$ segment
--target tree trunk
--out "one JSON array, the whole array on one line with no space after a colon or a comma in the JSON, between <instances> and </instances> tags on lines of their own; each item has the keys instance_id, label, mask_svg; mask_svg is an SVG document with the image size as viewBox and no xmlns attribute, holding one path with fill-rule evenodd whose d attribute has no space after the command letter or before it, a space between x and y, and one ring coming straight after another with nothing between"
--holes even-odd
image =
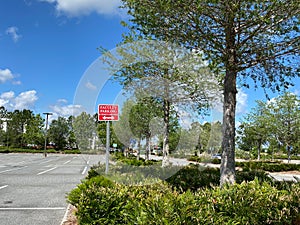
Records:
<instances>
[{"instance_id":1,"label":"tree trunk","mask_svg":"<svg viewBox=\"0 0 300 225\"><path fill-rule=\"evenodd\" d=\"M235 123L236 101L236 96L237 92L236 85L237 71L236 67L237 61L236 55L235 36L235 28L234 21L235 15L234 8L232 2L228 1L227 4L228 10L227 19L227 24L225 25L226 43L226 47L225 64L226 72L224 80L224 86L223 125L222 154L221 164L220 171L220 187L227 183L231 184L235 183Z\"/></svg>"},{"instance_id":2,"label":"tree trunk","mask_svg":"<svg viewBox=\"0 0 300 225\"><path fill-rule=\"evenodd\" d=\"M169 73L167 67L164 71L164 78L168 78L166 79L164 79L164 97L163 104L164 118L163 143L163 152L162 167L165 167L169 165L169 137L170 109L170 97L169 78L170 74Z\"/></svg>"},{"instance_id":3,"label":"tree trunk","mask_svg":"<svg viewBox=\"0 0 300 225\"><path fill-rule=\"evenodd\" d=\"M165 167L169 165L169 130L169 121L170 107L170 103L168 99L165 99L164 102L164 124L163 149L163 154L162 167Z\"/></svg>"},{"instance_id":4,"label":"tree trunk","mask_svg":"<svg viewBox=\"0 0 300 225\"><path fill-rule=\"evenodd\" d=\"M226 183L233 184L235 181L235 120L236 98L236 93L237 93L235 84L236 82L236 74L232 73L228 73L225 78L224 91L224 95L223 118L223 130L222 151L222 156L220 172L220 185L222 186Z\"/></svg>"},{"instance_id":5,"label":"tree trunk","mask_svg":"<svg viewBox=\"0 0 300 225\"><path fill-rule=\"evenodd\" d=\"M261 158L261 156L260 158L261 154L261 147L262 143L261 145L261 139L258 143L258 154L257 158L259 162Z\"/></svg>"},{"instance_id":6,"label":"tree trunk","mask_svg":"<svg viewBox=\"0 0 300 225\"><path fill-rule=\"evenodd\" d=\"M150 138L148 134L146 137L146 146L145 159L146 161L149 160L150 148Z\"/></svg>"},{"instance_id":7,"label":"tree trunk","mask_svg":"<svg viewBox=\"0 0 300 225\"><path fill-rule=\"evenodd\" d=\"M288 163L290 163L291 159L291 147L288 143L287 147L288 155Z\"/></svg>"},{"instance_id":8,"label":"tree trunk","mask_svg":"<svg viewBox=\"0 0 300 225\"><path fill-rule=\"evenodd\" d=\"M141 145L141 137L139 137L138 144L137 158L138 161L140 159Z\"/></svg>"}]
</instances>

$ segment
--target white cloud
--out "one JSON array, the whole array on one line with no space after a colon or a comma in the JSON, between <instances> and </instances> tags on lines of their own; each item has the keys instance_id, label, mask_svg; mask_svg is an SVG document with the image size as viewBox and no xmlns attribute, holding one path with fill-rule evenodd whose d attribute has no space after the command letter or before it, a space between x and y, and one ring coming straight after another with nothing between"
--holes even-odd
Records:
<instances>
[{"instance_id":1,"label":"white cloud","mask_svg":"<svg viewBox=\"0 0 300 225\"><path fill-rule=\"evenodd\" d=\"M8 81L13 79L14 77L14 76L10 70L8 69L3 69L5 70L0 69L0 83L4 83Z\"/></svg>"},{"instance_id":2,"label":"white cloud","mask_svg":"<svg viewBox=\"0 0 300 225\"><path fill-rule=\"evenodd\" d=\"M237 98L236 114L240 114L245 112L247 107L247 102L248 96L242 89L238 89Z\"/></svg>"},{"instance_id":3,"label":"white cloud","mask_svg":"<svg viewBox=\"0 0 300 225\"><path fill-rule=\"evenodd\" d=\"M30 90L32 91L28 91L20 93L15 99L15 109L28 109L32 107L38 99L37 94L35 90Z\"/></svg>"},{"instance_id":4,"label":"white cloud","mask_svg":"<svg viewBox=\"0 0 300 225\"><path fill-rule=\"evenodd\" d=\"M59 99L55 105L51 105L50 108L53 113L54 113L55 117L61 116L63 117L67 117L72 115L75 116L79 115L80 113L84 111L82 106L80 105L67 104L67 100L63 99Z\"/></svg>"},{"instance_id":5,"label":"white cloud","mask_svg":"<svg viewBox=\"0 0 300 225\"><path fill-rule=\"evenodd\" d=\"M89 81L85 84L86 88L87 88L91 90L97 90L97 87Z\"/></svg>"},{"instance_id":6,"label":"white cloud","mask_svg":"<svg viewBox=\"0 0 300 225\"><path fill-rule=\"evenodd\" d=\"M245 113L247 108L247 104L248 96L243 90L239 88L238 91L236 98L237 98L236 113L237 114ZM219 96L222 97L217 101L213 103L213 111L215 114L216 118L219 118L222 116L217 114L222 113L223 113L223 105L222 100L223 102L223 96ZM216 119L218 120L220 119Z\"/></svg>"},{"instance_id":7,"label":"white cloud","mask_svg":"<svg viewBox=\"0 0 300 225\"><path fill-rule=\"evenodd\" d=\"M18 75L13 74L11 70L6 68L7 69L0 69L0 84L10 81L12 81L12 84L16 85L20 85L22 81L14 80L17 76Z\"/></svg>"},{"instance_id":8,"label":"white cloud","mask_svg":"<svg viewBox=\"0 0 300 225\"><path fill-rule=\"evenodd\" d=\"M121 4L121 0L41 0L39 1L47 2L53 4L55 4L55 7L58 13L66 14L67 16L74 17L83 15L87 15L93 12L95 12L99 14L106 15L118 14L119 9L118 8Z\"/></svg>"},{"instance_id":9,"label":"white cloud","mask_svg":"<svg viewBox=\"0 0 300 225\"><path fill-rule=\"evenodd\" d=\"M5 106L10 102L8 100L2 99L0 97L0 106Z\"/></svg>"},{"instance_id":10,"label":"white cloud","mask_svg":"<svg viewBox=\"0 0 300 225\"><path fill-rule=\"evenodd\" d=\"M38 100L37 93L35 90L31 90L29 91L23 92L16 96L14 92L13 91L5 92L0 95L0 106L4 106L6 109L10 110L14 110L18 109L20 110L25 109L29 109L34 106L35 102Z\"/></svg>"},{"instance_id":11,"label":"white cloud","mask_svg":"<svg viewBox=\"0 0 300 225\"><path fill-rule=\"evenodd\" d=\"M21 83L21 81L17 80L15 81L13 81L12 84L16 85L20 85Z\"/></svg>"},{"instance_id":12,"label":"white cloud","mask_svg":"<svg viewBox=\"0 0 300 225\"><path fill-rule=\"evenodd\" d=\"M65 105L68 101L65 99L58 99L57 102L60 103L65 103Z\"/></svg>"},{"instance_id":13,"label":"white cloud","mask_svg":"<svg viewBox=\"0 0 300 225\"><path fill-rule=\"evenodd\" d=\"M297 89L295 89L293 93L297 96L299 96L300 95L300 91Z\"/></svg>"},{"instance_id":14,"label":"white cloud","mask_svg":"<svg viewBox=\"0 0 300 225\"><path fill-rule=\"evenodd\" d=\"M6 33L8 35L10 35L14 42L18 42L18 41L22 36L18 34L18 28L14 26L7 28Z\"/></svg>"},{"instance_id":15,"label":"white cloud","mask_svg":"<svg viewBox=\"0 0 300 225\"><path fill-rule=\"evenodd\" d=\"M14 98L15 94L13 91L8 91L10 92L5 92L0 95L0 98L3 99L9 100Z\"/></svg>"}]
</instances>

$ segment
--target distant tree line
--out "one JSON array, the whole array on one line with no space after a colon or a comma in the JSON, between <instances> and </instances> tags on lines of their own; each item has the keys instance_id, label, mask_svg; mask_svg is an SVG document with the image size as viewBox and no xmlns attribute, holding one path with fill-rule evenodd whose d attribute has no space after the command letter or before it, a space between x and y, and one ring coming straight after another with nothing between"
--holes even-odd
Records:
<instances>
[{"instance_id":1,"label":"distant tree line","mask_svg":"<svg viewBox=\"0 0 300 225\"><path fill-rule=\"evenodd\" d=\"M93 137L98 135L91 132L87 132L91 129L89 128L80 135L79 127L84 127L86 128L92 125L96 126L96 117L83 113L76 117L72 116L64 117L59 116L58 118L51 120L50 124L48 127L47 132L45 126L45 120L41 114L35 114L30 110L26 109L20 110L15 110L11 112L7 110L2 106L0 109L0 145L2 146L16 148L25 148L44 149L45 139L46 137L46 142L47 148L53 148L57 150L72 149L78 149L80 144L82 148L84 144L86 149L90 149L92 146ZM77 130L78 137L76 137L76 132ZM85 123L85 127L81 125ZM86 141L81 140L86 138ZM74 129L74 127L79 129ZM96 143L94 143L95 148Z\"/></svg>"},{"instance_id":2,"label":"distant tree line","mask_svg":"<svg viewBox=\"0 0 300 225\"><path fill-rule=\"evenodd\" d=\"M57 150L78 149L85 151L104 149L106 142L106 123L97 119L97 114L93 115L83 112L79 116L60 117L51 120L46 133L45 126L45 118L40 114L35 114L30 110L26 109L9 112L4 107L0 107L0 146L8 148L22 148L43 149L46 137L47 148L52 148ZM153 146L163 147L163 109L159 107L159 103L152 99L147 99L148 103L136 102L128 99L124 104L119 121L110 124L110 141L111 147L115 146L119 149L132 148L139 150L138 153L143 149L146 153L146 157L148 157ZM169 135L170 153L190 154L208 152L215 153L220 151L220 145L222 137L220 122L199 124L199 122L194 122L188 127L182 127L179 122L176 112L171 110L169 130Z\"/></svg>"},{"instance_id":3,"label":"distant tree line","mask_svg":"<svg viewBox=\"0 0 300 225\"><path fill-rule=\"evenodd\" d=\"M286 152L290 158L291 153L298 154L300 153L300 100L298 96L292 93L287 92L282 95L267 102L257 101L256 105L244 118L238 129L237 134L238 147L243 150L252 152L257 155L259 161L262 149L272 154L279 152Z\"/></svg>"},{"instance_id":4,"label":"distant tree line","mask_svg":"<svg viewBox=\"0 0 300 225\"><path fill-rule=\"evenodd\" d=\"M0 145L5 147L24 148L43 148L46 134L47 146L59 150L69 149L94 150L105 148L106 138L106 123L97 121L97 114L93 115L83 112L79 116L60 117L52 120L46 133L45 129L45 119L39 114L35 114L29 109L8 111L2 106L0 110ZM287 92L282 95L267 102L257 101L257 105L245 116L237 130L237 138L238 148L256 155L259 160L262 150L272 154L279 152L286 152L290 158L290 154L300 154L300 100L297 95ZM163 109L155 99L147 98L142 101L127 100L124 104L120 116L120 120L110 124L110 141L111 147L116 146L120 149L135 147L139 153L143 149L148 158L153 145L163 147ZM170 110L169 139L170 153L190 154L207 152L212 154L221 152L222 132L222 125L220 121L203 123L193 122L189 127L181 127L178 117L174 110Z\"/></svg>"}]
</instances>

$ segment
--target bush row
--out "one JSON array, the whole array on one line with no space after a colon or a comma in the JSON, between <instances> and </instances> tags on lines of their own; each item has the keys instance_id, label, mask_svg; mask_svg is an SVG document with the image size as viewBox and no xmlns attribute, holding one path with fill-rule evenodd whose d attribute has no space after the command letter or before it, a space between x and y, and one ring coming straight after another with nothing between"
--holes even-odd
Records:
<instances>
[{"instance_id":1,"label":"bush row","mask_svg":"<svg viewBox=\"0 0 300 225\"><path fill-rule=\"evenodd\" d=\"M171 186L177 190L184 192L189 190L195 192L202 188L207 188L214 187L219 185L220 177L220 170L217 168L210 168L193 165L191 165L181 169L176 173L170 177L165 180L171 185ZM279 182L275 183L265 172L261 171L236 171L236 182L239 183L252 181L256 178L258 181L263 182L265 181L277 186L281 184Z\"/></svg>"},{"instance_id":2,"label":"bush row","mask_svg":"<svg viewBox=\"0 0 300 225\"><path fill-rule=\"evenodd\" d=\"M221 160L216 158L213 159L208 157L202 156L192 156L187 159L190 161L192 161L201 163L205 163L220 164L221 162Z\"/></svg>"},{"instance_id":3,"label":"bush row","mask_svg":"<svg viewBox=\"0 0 300 225\"><path fill-rule=\"evenodd\" d=\"M13 148L9 149L0 149L0 153L44 153L44 150L40 149L28 149L16 148ZM47 153L56 153L73 154L80 154L80 150L69 150L61 151L57 151L54 149L49 150L48 148Z\"/></svg>"},{"instance_id":4,"label":"bush row","mask_svg":"<svg viewBox=\"0 0 300 225\"><path fill-rule=\"evenodd\" d=\"M253 170L262 170L272 172L278 172L300 170L300 165L289 163L281 163L281 161L248 161L244 162L236 162L236 166L242 168L246 171ZM201 163L207 163L218 164L222 163L220 159L209 159L205 157L193 156L189 157L189 161L193 161Z\"/></svg>"},{"instance_id":5,"label":"bush row","mask_svg":"<svg viewBox=\"0 0 300 225\"><path fill-rule=\"evenodd\" d=\"M139 161L135 155L133 155L129 154L126 158L123 153L119 152L117 152L113 154L113 160L121 162L128 165L135 166L147 166L152 165L158 162L159 161L153 160L146 160L142 158L139 159Z\"/></svg>"},{"instance_id":6,"label":"bush row","mask_svg":"<svg viewBox=\"0 0 300 225\"><path fill-rule=\"evenodd\" d=\"M68 197L69 202L77 207L78 210L76 214L80 225L113 224L156 224L160 225L167 224L177 225L182 224L188 225L201 224L249 224L253 225L258 224L299 224L300 220L299 214L300 206L300 184L295 184L290 185L289 190L280 190L274 187L267 182L260 182L257 178L253 181L234 185L221 188L217 187L200 189L196 192L187 191L183 192L179 192L173 188L170 184L162 181L153 184L143 185L123 185L112 181L102 176L96 176L86 180L70 193Z\"/></svg>"},{"instance_id":7,"label":"bush row","mask_svg":"<svg viewBox=\"0 0 300 225\"><path fill-rule=\"evenodd\" d=\"M242 169L246 171L253 170L262 170L272 172L293 171L296 170L300 171L300 165L294 164L288 163L290 164L284 163L279 162L281 161L270 162L272 161L248 161L246 162L236 162L236 166L239 167L244 168Z\"/></svg>"},{"instance_id":8,"label":"bush row","mask_svg":"<svg viewBox=\"0 0 300 225\"><path fill-rule=\"evenodd\" d=\"M284 154L286 155L274 155L274 157L272 158L277 159L286 159L287 160L288 159L288 155ZM291 155L290 159L291 157L291 160L300 160L300 155Z\"/></svg>"},{"instance_id":9,"label":"bush row","mask_svg":"<svg viewBox=\"0 0 300 225\"><path fill-rule=\"evenodd\" d=\"M192 191L196 191L200 188L205 188L219 186L220 172L219 168L203 167L205 166L191 164L187 166L175 166L163 167L159 164L155 164L151 166L134 166L123 164L110 165L108 174L106 174L106 166L102 163L91 168L88 173L87 179L100 175L104 175L114 181L120 183L130 185L138 184L148 182L155 182L158 180L165 180L174 188L183 192L188 190ZM278 188L283 189L290 184L287 182L277 182L270 178L266 172L261 170L247 170L236 171L236 182L241 183L244 181L252 181L256 178L260 181L267 181Z\"/></svg>"}]
</instances>

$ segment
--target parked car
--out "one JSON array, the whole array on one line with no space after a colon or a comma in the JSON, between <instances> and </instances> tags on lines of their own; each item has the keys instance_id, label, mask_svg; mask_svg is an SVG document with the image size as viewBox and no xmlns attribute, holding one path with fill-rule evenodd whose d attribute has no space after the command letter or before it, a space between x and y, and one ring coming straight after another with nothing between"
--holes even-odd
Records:
<instances>
[{"instance_id":1,"label":"parked car","mask_svg":"<svg viewBox=\"0 0 300 225\"><path fill-rule=\"evenodd\" d=\"M218 153L216 154L214 154L210 157L213 159L221 159L222 158L222 154Z\"/></svg>"},{"instance_id":2,"label":"parked car","mask_svg":"<svg viewBox=\"0 0 300 225\"><path fill-rule=\"evenodd\" d=\"M154 155L161 155L162 153L162 149L159 147L155 147L155 148L151 150L151 154Z\"/></svg>"}]
</instances>

